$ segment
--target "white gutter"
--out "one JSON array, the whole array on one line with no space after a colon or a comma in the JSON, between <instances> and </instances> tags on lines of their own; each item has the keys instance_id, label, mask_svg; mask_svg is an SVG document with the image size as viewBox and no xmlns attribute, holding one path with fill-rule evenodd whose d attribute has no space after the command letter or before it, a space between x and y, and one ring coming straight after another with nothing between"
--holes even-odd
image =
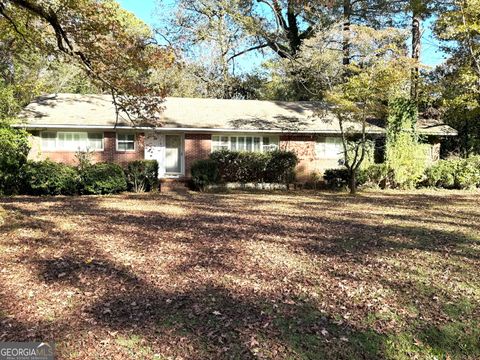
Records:
<instances>
[{"instance_id":1,"label":"white gutter","mask_svg":"<svg viewBox=\"0 0 480 360\"><path fill-rule=\"evenodd\" d=\"M340 133L340 130L288 130L284 129L278 130L248 129L209 128L184 128L180 127L176 128L160 127L143 127L121 126L82 125L50 125L52 124L45 125L23 124L13 124L12 127L28 129L87 129L110 130L136 130L174 132L195 132L210 133L214 132L227 133L293 133L297 134L328 133ZM384 134L385 130L378 130L367 130L367 133L374 134Z\"/></svg>"}]
</instances>

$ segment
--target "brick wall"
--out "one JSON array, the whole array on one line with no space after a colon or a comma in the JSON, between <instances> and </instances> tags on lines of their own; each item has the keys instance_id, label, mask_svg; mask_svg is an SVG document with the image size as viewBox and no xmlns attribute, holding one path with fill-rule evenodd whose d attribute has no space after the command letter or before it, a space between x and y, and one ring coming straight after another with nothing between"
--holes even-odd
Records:
<instances>
[{"instance_id":1,"label":"brick wall","mask_svg":"<svg viewBox=\"0 0 480 360\"><path fill-rule=\"evenodd\" d=\"M313 172L322 173L325 169L338 167L338 160L334 159L321 159L316 156L315 151L316 135L291 134L293 135L281 135L279 145L282 150L294 151L300 159L299 163L297 167L297 177L299 181L309 181ZM144 159L144 133L138 133L136 139L136 150L133 152L122 152L116 150L116 136L115 132L104 132L104 151L100 152L93 152L93 162L110 162L123 163L134 160ZM206 134L186 133L184 146L185 154L185 176L189 179L191 166L194 161L208 158L211 152L211 134ZM75 152L44 152L40 151L40 139L37 135L32 138L32 149L29 156L31 159L40 160L48 158L54 161L70 164L76 164Z\"/></svg>"},{"instance_id":2,"label":"brick wall","mask_svg":"<svg viewBox=\"0 0 480 360\"><path fill-rule=\"evenodd\" d=\"M97 151L92 153L92 162L113 162L121 164L130 161L144 159L144 133L137 133L136 138L135 151L116 151L116 132L104 132L104 151ZM48 158L53 161L74 165L77 163L75 155L76 152L66 151L41 151L41 147L40 145L41 139L37 136L33 136L31 140L32 144L32 148L28 157L33 160L44 160Z\"/></svg>"},{"instance_id":3,"label":"brick wall","mask_svg":"<svg viewBox=\"0 0 480 360\"><path fill-rule=\"evenodd\" d=\"M295 152L299 159L299 163L296 169L298 181L308 181L311 179L313 171L314 172L321 174L327 169L339 167L338 159L325 159L317 157L315 147L317 135L300 134L302 135L281 135L279 145L281 150L291 151Z\"/></svg>"},{"instance_id":4,"label":"brick wall","mask_svg":"<svg viewBox=\"0 0 480 360\"><path fill-rule=\"evenodd\" d=\"M322 173L326 169L339 167L338 159L321 159L316 156L315 146L317 135L310 135L281 135L279 145L282 150L294 151L300 159L299 163L297 167L297 177L299 181L309 181L313 172ZM211 152L211 134L185 134L185 174L187 178L191 176L190 171L192 163L199 159L204 159L208 158Z\"/></svg>"},{"instance_id":5,"label":"brick wall","mask_svg":"<svg viewBox=\"0 0 480 360\"><path fill-rule=\"evenodd\" d=\"M185 136L185 175L187 178L191 176L190 171L192 163L197 160L202 159L207 159L211 152L211 134L190 134L186 133Z\"/></svg>"}]
</instances>

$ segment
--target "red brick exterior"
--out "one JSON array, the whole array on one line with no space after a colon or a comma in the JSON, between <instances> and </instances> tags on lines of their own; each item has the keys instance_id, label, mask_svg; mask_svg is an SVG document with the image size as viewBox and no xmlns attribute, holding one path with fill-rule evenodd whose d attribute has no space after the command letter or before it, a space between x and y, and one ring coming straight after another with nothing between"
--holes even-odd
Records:
<instances>
[{"instance_id":1,"label":"red brick exterior","mask_svg":"<svg viewBox=\"0 0 480 360\"><path fill-rule=\"evenodd\" d=\"M282 150L294 151L300 159L299 163L297 167L297 178L301 181L308 181L313 172L321 172L324 167L333 168L339 165L335 159L331 161L317 158L315 151L316 135L302 135L295 134L291 135L281 135L279 145ZM193 162L200 159L204 159L208 158L211 152L211 138L212 134L185 134L185 175L187 178L191 176L190 170Z\"/></svg>"},{"instance_id":2,"label":"red brick exterior","mask_svg":"<svg viewBox=\"0 0 480 360\"><path fill-rule=\"evenodd\" d=\"M316 139L315 135L281 135L279 145L282 150L295 152L299 159L299 163L296 170L298 179L305 179L311 175L316 169L315 145Z\"/></svg>"},{"instance_id":3,"label":"red brick exterior","mask_svg":"<svg viewBox=\"0 0 480 360\"><path fill-rule=\"evenodd\" d=\"M211 134L198 134L186 133L185 136L185 142L184 146L185 156L185 175L187 178L191 177L190 171L192 163L198 160L203 159L207 159L211 152Z\"/></svg>"},{"instance_id":4,"label":"red brick exterior","mask_svg":"<svg viewBox=\"0 0 480 360\"><path fill-rule=\"evenodd\" d=\"M116 132L104 132L104 151L97 151L92 153L92 162L113 162L121 164L130 161L144 159L144 133L137 133L136 136L135 151L117 151L116 146ZM76 152L68 151L40 151L36 154L36 150L31 151L31 156L36 160L43 160L48 158L53 161L74 165L77 163L75 155Z\"/></svg>"},{"instance_id":5,"label":"red brick exterior","mask_svg":"<svg viewBox=\"0 0 480 360\"><path fill-rule=\"evenodd\" d=\"M338 167L338 160L332 159L321 159L317 157L315 147L317 135L299 134L293 134L289 135L280 135L279 140L279 145L282 150L294 151L297 155L300 161L297 167L297 179L300 181L308 181L311 177L313 172L322 173L324 169ZM116 132L104 132L104 151L93 152L93 162L113 162L121 164L130 161L144 159L144 142L145 138L144 133L137 133L136 138L135 151L131 152L116 150ZM195 133L186 133L184 136L184 152L185 178L191 177L191 164L197 160L208 158L211 152L211 140L212 134L205 133L201 134ZM38 142L40 138L37 138L37 144L33 146L30 155L34 160L42 160L48 158L53 161L71 164L76 164L75 152L40 151Z\"/></svg>"},{"instance_id":6,"label":"red brick exterior","mask_svg":"<svg viewBox=\"0 0 480 360\"><path fill-rule=\"evenodd\" d=\"M293 134L291 135L281 135L279 145L281 150L291 151L295 152L299 159L299 163L296 168L297 178L300 181L308 181L312 179L312 174L315 173L321 175L325 169L335 168L339 167L338 159L329 159L319 158L316 153L316 142L318 138L318 135L312 134Z\"/></svg>"}]
</instances>

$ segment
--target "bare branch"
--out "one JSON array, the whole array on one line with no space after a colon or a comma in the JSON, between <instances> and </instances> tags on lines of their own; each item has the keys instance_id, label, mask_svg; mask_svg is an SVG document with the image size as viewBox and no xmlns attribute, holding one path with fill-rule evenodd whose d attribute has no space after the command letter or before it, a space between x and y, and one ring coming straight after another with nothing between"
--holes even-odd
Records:
<instances>
[{"instance_id":1,"label":"bare branch","mask_svg":"<svg viewBox=\"0 0 480 360\"><path fill-rule=\"evenodd\" d=\"M261 44L256 46L255 46L244 50L231 56L227 59L227 62L229 62L235 58L244 54L251 51L256 50L270 46L267 44Z\"/></svg>"}]
</instances>

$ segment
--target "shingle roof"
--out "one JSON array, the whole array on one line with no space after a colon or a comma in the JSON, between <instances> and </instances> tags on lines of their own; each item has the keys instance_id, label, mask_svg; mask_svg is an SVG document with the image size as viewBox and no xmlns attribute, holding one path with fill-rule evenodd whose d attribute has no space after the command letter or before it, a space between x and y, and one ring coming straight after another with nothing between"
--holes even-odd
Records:
<instances>
[{"instance_id":1,"label":"shingle roof","mask_svg":"<svg viewBox=\"0 0 480 360\"><path fill-rule=\"evenodd\" d=\"M164 104L165 109L161 115L162 128L169 129L188 129L194 131L213 129L227 131L251 131L258 130L262 131L326 133L340 133L338 122L328 110L322 111L322 117L314 116L314 112L318 110L320 103L312 102L295 102L244 100L207 99L199 98L173 98L165 98ZM21 112L20 116L28 127L87 127L110 128L115 126L124 127L132 126L125 115L120 117L116 125L116 115L111 95L56 94L43 96L36 99ZM456 131L446 125L429 123L426 127L420 126L419 131L426 134L445 135L456 135ZM384 128L370 123L368 127L368 133L384 133ZM359 130L359 124L351 124L348 126L354 130Z\"/></svg>"}]
</instances>

